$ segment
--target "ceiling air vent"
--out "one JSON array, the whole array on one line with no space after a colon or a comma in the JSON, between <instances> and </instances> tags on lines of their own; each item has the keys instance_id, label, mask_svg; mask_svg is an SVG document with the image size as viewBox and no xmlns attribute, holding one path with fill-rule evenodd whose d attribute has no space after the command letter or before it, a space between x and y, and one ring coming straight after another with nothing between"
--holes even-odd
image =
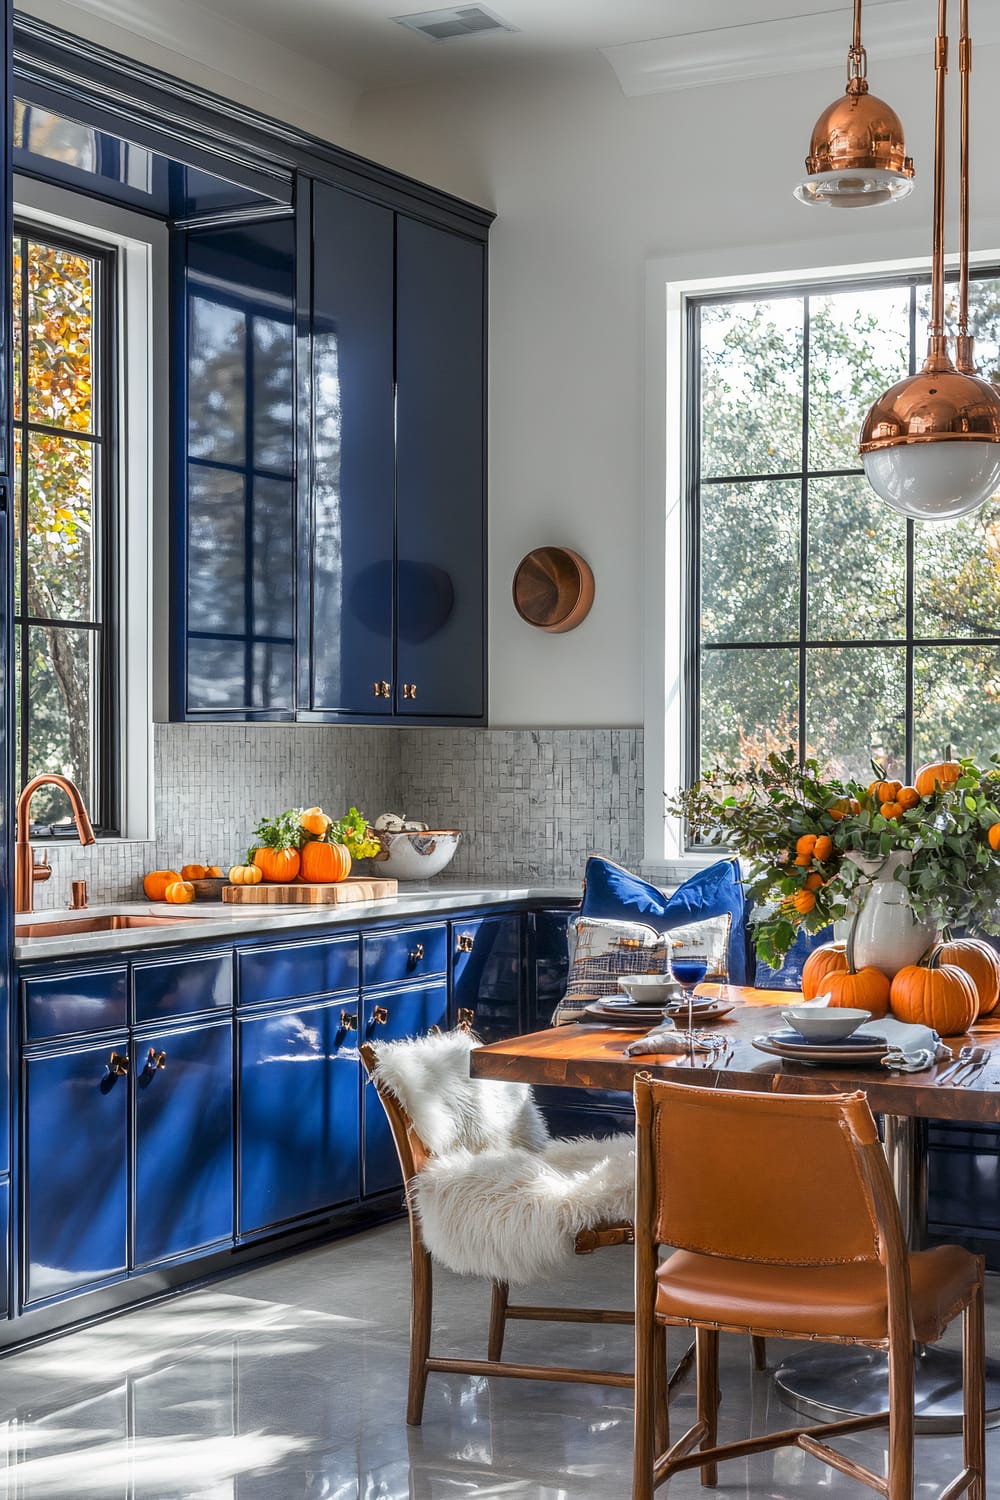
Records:
<instances>
[{"instance_id":1,"label":"ceiling air vent","mask_svg":"<svg viewBox=\"0 0 1000 1500\"><path fill-rule=\"evenodd\" d=\"M424 35L435 41L439 41L498 32L515 32L516 28L481 5L467 5L439 9L427 12L393 18L400 24Z\"/></svg>"}]
</instances>

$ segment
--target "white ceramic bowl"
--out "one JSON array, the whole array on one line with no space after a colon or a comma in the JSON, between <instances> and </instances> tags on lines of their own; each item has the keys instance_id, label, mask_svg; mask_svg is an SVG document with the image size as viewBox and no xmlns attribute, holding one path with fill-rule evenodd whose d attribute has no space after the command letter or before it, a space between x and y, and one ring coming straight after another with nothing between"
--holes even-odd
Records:
<instances>
[{"instance_id":1,"label":"white ceramic bowl","mask_svg":"<svg viewBox=\"0 0 1000 1500\"><path fill-rule=\"evenodd\" d=\"M871 1014L868 1010L840 1007L791 1006L781 1012L783 1018L807 1040L835 1042L850 1036L865 1022L871 1019Z\"/></svg>"},{"instance_id":2,"label":"white ceramic bowl","mask_svg":"<svg viewBox=\"0 0 1000 1500\"><path fill-rule=\"evenodd\" d=\"M371 866L373 875L404 880L422 880L431 878L445 869L455 855L462 837L461 832L454 830L428 830L416 832L378 832L383 853L374 859Z\"/></svg>"},{"instance_id":3,"label":"white ceramic bowl","mask_svg":"<svg viewBox=\"0 0 1000 1500\"><path fill-rule=\"evenodd\" d=\"M662 1004L677 997L678 990L677 982L668 974L619 975L619 988L627 994L636 1003Z\"/></svg>"}]
</instances>

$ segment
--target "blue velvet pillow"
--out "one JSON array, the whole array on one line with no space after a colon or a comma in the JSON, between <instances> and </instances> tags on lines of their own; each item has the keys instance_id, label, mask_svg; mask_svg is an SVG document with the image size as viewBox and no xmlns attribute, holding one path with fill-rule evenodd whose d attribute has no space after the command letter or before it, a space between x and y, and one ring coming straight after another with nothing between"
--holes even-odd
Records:
<instances>
[{"instance_id":1,"label":"blue velvet pillow","mask_svg":"<svg viewBox=\"0 0 1000 1500\"><path fill-rule=\"evenodd\" d=\"M594 855L587 860L581 916L598 919L640 922L661 932L709 918L729 915L731 919L728 956L728 979L735 984L749 984L752 969L749 964L746 931L746 904L737 860L723 860L693 875L670 896L606 858Z\"/></svg>"},{"instance_id":2,"label":"blue velvet pillow","mask_svg":"<svg viewBox=\"0 0 1000 1500\"><path fill-rule=\"evenodd\" d=\"M834 928L830 926L815 934L810 934L804 928L800 930L792 946L786 954L779 970L772 969L760 959L756 959L754 978L754 987L781 990L801 990L802 971L806 960L815 948L834 939Z\"/></svg>"}]
</instances>

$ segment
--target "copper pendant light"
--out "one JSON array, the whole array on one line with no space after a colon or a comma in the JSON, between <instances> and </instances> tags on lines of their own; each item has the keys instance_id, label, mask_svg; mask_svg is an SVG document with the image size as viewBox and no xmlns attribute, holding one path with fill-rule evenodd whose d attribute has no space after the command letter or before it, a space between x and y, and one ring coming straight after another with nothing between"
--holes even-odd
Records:
<instances>
[{"instance_id":1,"label":"copper pendant light","mask_svg":"<svg viewBox=\"0 0 1000 1500\"><path fill-rule=\"evenodd\" d=\"M948 57L947 0L940 0L935 56L936 80L934 206L932 294L928 357L921 372L897 383L874 403L865 418L859 443L866 474L874 489L893 509L916 520L959 518L977 508L1000 487L1000 392L975 373L968 321L968 191L969 187L968 100L972 53L968 27L968 0L961 0L962 147L960 293L957 366L950 358L944 324L944 216L945 194L944 109Z\"/></svg>"},{"instance_id":2,"label":"copper pendant light","mask_svg":"<svg viewBox=\"0 0 1000 1500\"><path fill-rule=\"evenodd\" d=\"M825 110L814 127L806 167L808 175L795 189L795 196L803 203L836 207L864 207L894 201L907 195L912 190L913 162L906 154L903 130L898 115L887 103L870 94L867 78L867 55L861 40L861 0L855 0L853 40L848 53L848 75L846 93Z\"/></svg>"}]
</instances>

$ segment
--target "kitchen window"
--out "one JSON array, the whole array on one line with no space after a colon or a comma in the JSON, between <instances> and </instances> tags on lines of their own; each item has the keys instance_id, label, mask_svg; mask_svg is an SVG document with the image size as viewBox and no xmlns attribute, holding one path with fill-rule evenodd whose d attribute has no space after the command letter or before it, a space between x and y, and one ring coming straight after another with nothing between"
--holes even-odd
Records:
<instances>
[{"instance_id":1,"label":"kitchen window","mask_svg":"<svg viewBox=\"0 0 1000 1500\"><path fill-rule=\"evenodd\" d=\"M95 827L105 833L119 831L118 653L116 635L118 557L115 497L115 304L116 252L87 240L16 222L13 253L15 492L15 667L17 786L40 772L58 772L71 778L82 791ZM37 823L71 826L65 798L55 789L42 788L32 803Z\"/></svg>"},{"instance_id":2,"label":"kitchen window","mask_svg":"<svg viewBox=\"0 0 1000 1500\"><path fill-rule=\"evenodd\" d=\"M835 775L868 779L873 757L892 775L909 781L914 765L952 752L985 758L1000 748L1000 504L993 501L962 521L916 525L886 508L866 483L855 446L863 414L878 393L919 366L925 351L929 287L924 275L696 297L687 302L687 458L686 783L717 760L747 762L774 748L796 747ZM991 268L974 274L970 306L981 361L995 356L1000 335L1000 278Z\"/></svg>"}]
</instances>

